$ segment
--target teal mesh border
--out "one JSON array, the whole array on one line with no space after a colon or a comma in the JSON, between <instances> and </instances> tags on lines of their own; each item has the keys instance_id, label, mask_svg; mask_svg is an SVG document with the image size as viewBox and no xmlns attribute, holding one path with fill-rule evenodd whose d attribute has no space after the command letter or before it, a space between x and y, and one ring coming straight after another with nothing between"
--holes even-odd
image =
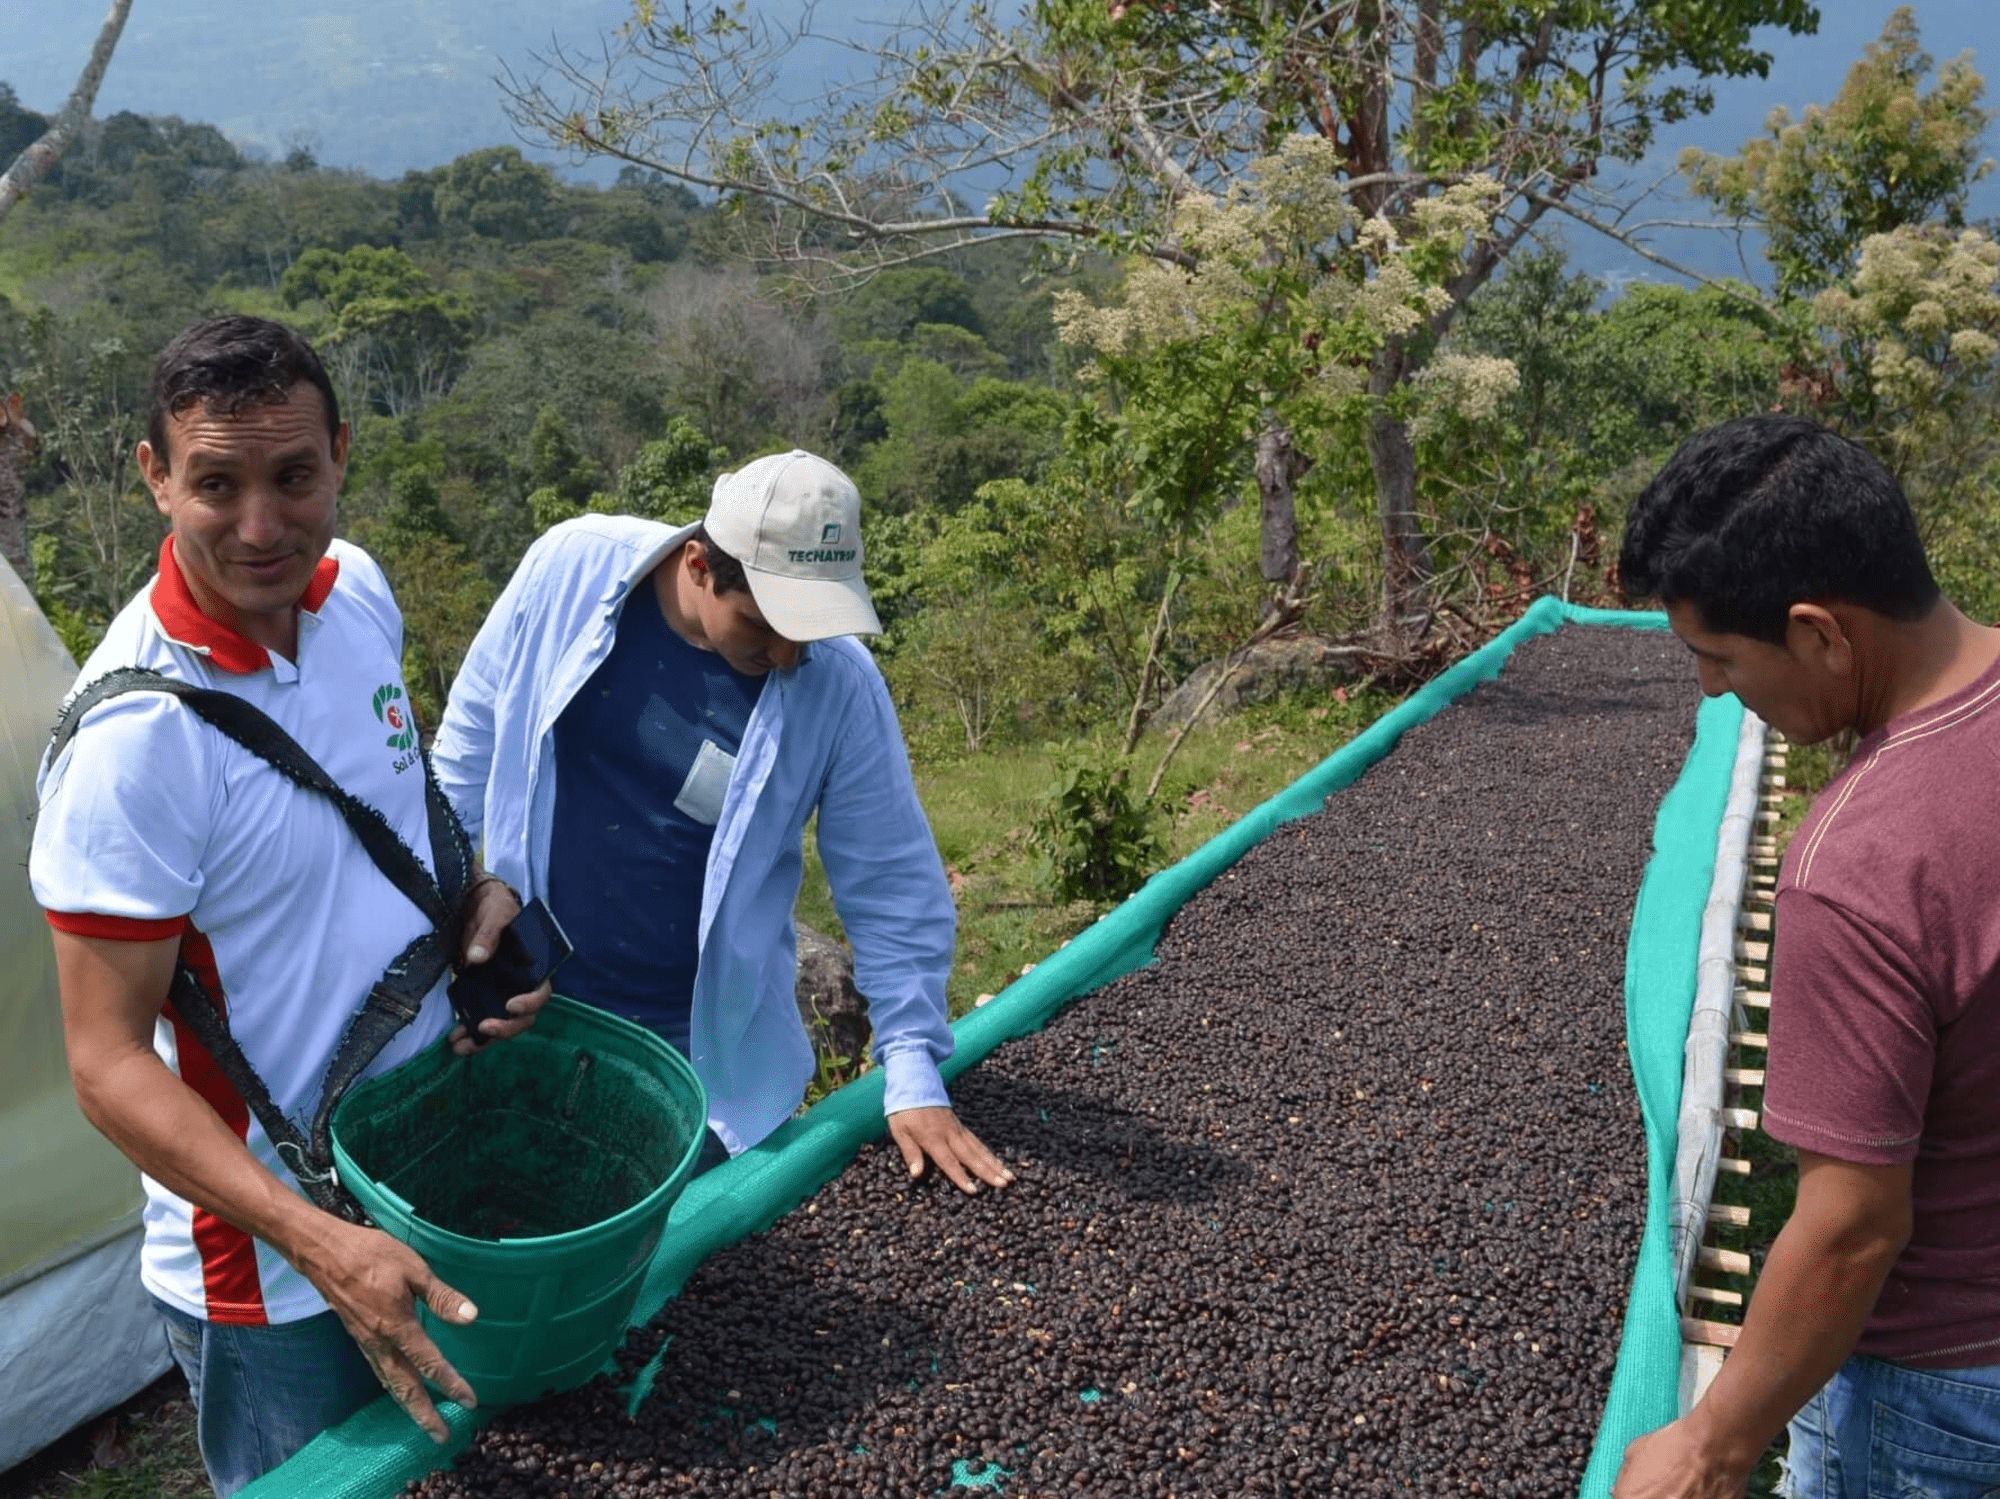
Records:
<instances>
[{"instance_id":1,"label":"teal mesh border","mask_svg":"<svg viewBox=\"0 0 2000 1499\"><path fill-rule=\"evenodd\" d=\"M1736 729L1729 699L1703 705L1688 766L1661 808L1628 953L1626 992L1629 1037L1649 1141L1649 1211L1618 1366L1583 1491L1586 1499L1607 1493L1617 1456L1634 1436L1673 1418L1678 1381L1679 1335L1670 1280L1665 1208L1678 1104L1681 1048L1693 995L1696 943L1731 766ZM954 1078L1006 1041L1039 1030L1067 1003L1150 961L1158 938L1174 912L1280 824L1319 811L1326 796L1351 784L1392 749L1402 735L1500 671L1517 645L1565 624L1666 629L1662 614L1587 609L1543 598L1501 635L1420 689L1331 756L1169 869L989 1002L955 1022L956 1050L942 1071ZM884 1133L879 1069L829 1096L752 1149L693 1183L676 1205L632 1314L634 1325L650 1319L711 1253L768 1226L837 1174L860 1147ZM452 1439L434 1446L385 1395L243 1491L245 1499L381 1499L450 1460L491 1416L443 1405ZM1677 1006L1681 1031L1667 1056L1646 1039ZM635 1409L652 1384L644 1375L627 1394ZM1635 1029L1634 1016L1655 1018Z\"/></svg>"},{"instance_id":2,"label":"teal mesh border","mask_svg":"<svg viewBox=\"0 0 2000 1499\"><path fill-rule=\"evenodd\" d=\"M1625 974L1627 1044L1648 1141L1648 1209L1612 1385L1580 1491L1581 1499L1607 1499L1627 1445L1638 1436L1674 1420L1678 1414L1681 1344L1679 1313L1675 1300L1669 1217L1686 1043L1695 994L1702 920L1714 875L1717 847L1737 755L1744 710L1734 695L1704 700L1697 714L1695 744L1655 818L1653 848L1635 904Z\"/></svg>"}]
</instances>

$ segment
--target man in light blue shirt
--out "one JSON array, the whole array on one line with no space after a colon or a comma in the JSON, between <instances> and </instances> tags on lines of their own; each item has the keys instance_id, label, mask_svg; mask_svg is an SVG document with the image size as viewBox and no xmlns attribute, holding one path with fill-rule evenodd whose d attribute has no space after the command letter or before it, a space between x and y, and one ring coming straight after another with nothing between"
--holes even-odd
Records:
<instances>
[{"instance_id":1,"label":"man in light blue shirt","mask_svg":"<svg viewBox=\"0 0 2000 1499\"><path fill-rule=\"evenodd\" d=\"M913 1175L929 1160L962 1190L1005 1185L1013 1176L953 1114L938 1068L952 1049L944 992L954 947L955 912L885 685L868 652L850 637L881 629L861 577L860 498L848 477L820 458L798 451L763 458L718 480L704 522L680 529L627 517L587 516L552 529L532 546L479 633L458 676L433 752L439 778L485 853L485 867L553 908L577 948L563 975L565 991L645 1024L685 1050L708 1091L712 1136L732 1154L759 1142L798 1107L816 1063L797 1009L794 909L803 867L803 825L818 812L817 844L855 959L856 985L868 998L890 1129Z\"/></svg>"}]
</instances>

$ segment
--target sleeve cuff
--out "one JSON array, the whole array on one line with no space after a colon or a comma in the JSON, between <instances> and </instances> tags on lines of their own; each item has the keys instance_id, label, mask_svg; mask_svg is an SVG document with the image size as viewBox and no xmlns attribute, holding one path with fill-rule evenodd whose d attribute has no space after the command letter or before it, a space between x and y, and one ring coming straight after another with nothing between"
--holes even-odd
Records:
<instances>
[{"instance_id":1,"label":"sleeve cuff","mask_svg":"<svg viewBox=\"0 0 2000 1499\"><path fill-rule=\"evenodd\" d=\"M927 1048L919 1046L897 1051L883 1058L885 1115L923 1107L950 1107L950 1099L937 1065Z\"/></svg>"},{"instance_id":2,"label":"sleeve cuff","mask_svg":"<svg viewBox=\"0 0 2000 1499\"><path fill-rule=\"evenodd\" d=\"M189 926L187 915L156 919L123 917L99 913L46 910L44 915L53 929L77 936L136 942L148 942L181 936Z\"/></svg>"}]
</instances>

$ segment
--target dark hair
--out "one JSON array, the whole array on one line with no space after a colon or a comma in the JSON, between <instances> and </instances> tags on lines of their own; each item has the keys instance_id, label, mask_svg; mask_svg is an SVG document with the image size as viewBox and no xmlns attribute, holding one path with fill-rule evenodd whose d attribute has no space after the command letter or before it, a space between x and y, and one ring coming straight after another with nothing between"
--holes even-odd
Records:
<instances>
[{"instance_id":1,"label":"dark hair","mask_svg":"<svg viewBox=\"0 0 2000 1499\"><path fill-rule=\"evenodd\" d=\"M750 592L746 574L740 561L721 549L712 539L702 523L698 523L686 540L700 542L705 550L706 562L716 593L725 594L736 591Z\"/></svg>"},{"instance_id":2,"label":"dark hair","mask_svg":"<svg viewBox=\"0 0 2000 1499\"><path fill-rule=\"evenodd\" d=\"M330 444L337 437L340 421L337 398L328 376L312 347L292 329L268 319L232 314L198 322L176 336L155 362L148 391L147 427L149 444L164 465L168 461L167 430L169 420L198 403L211 415L236 415L256 405L287 403L295 386L303 382L320 392Z\"/></svg>"},{"instance_id":3,"label":"dark hair","mask_svg":"<svg viewBox=\"0 0 2000 1499\"><path fill-rule=\"evenodd\" d=\"M1907 500L1897 480L1879 460L1858 445L1805 418L1765 413L1725 422L1686 440L1633 504L1627 520L1618 564L1621 589L1630 602L1655 597L1664 604L1691 603L1705 629L1779 643L1785 640L1789 609L1800 602L1847 602L1904 623L1923 617L1940 598Z\"/></svg>"}]
</instances>

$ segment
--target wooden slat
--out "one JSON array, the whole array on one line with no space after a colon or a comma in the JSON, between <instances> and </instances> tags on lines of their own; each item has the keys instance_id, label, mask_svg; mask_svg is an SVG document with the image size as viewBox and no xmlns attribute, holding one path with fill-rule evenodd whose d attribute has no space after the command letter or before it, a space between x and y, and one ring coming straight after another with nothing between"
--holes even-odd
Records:
<instances>
[{"instance_id":1,"label":"wooden slat","mask_svg":"<svg viewBox=\"0 0 2000 1499\"><path fill-rule=\"evenodd\" d=\"M1765 1072L1761 1069L1750 1069L1730 1068L1724 1070L1724 1081L1745 1088L1760 1088L1764 1086Z\"/></svg>"},{"instance_id":2,"label":"wooden slat","mask_svg":"<svg viewBox=\"0 0 2000 1499\"><path fill-rule=\"evenodd\" d=\"M1745 911L1739 914L1739 924L1751 931L1767 933L1772 929L1772 918L1770 913Z\"/></svg>"},{"instance_id":3,"label":"wooden slat","mask_svg":"<svg viewBox=\"0 0 2000 1499\"><path fill-rule=\"evenodd\" d=\"M1739 968L1739 977L1746 986L1762 987L1768 984L1768 971L1764 967L1746 964Z\"/></svg>"},{"instance_id":4,"label":"wooden slat","mask_svg":"<svg viewBox=\"0 0 2000 1499\"><path fill-rule=\"evenodd\" d=\"M1771 1000L1768 991L1759 991L1746 990L1737 992L1738 1003L1753 1009L1770 1009Z\"/></svg>"},{"instance_id":5,"label":"wooden slat","mask_svg":"<svg viewBox=\"0 0 2000 1499\"><path fill-rule=\"evenodd\" d=\"M1751 1175L1751 1163L1745 1159L1729 1157L1721 1157L1717 1162L1718 1169L1721 1173L1743 1176Z\"/></svg>"},{"instance_id":6,"label":"wooden slat","mask_svg":"<svg viewBox=\"0 0 2000 1499\"><path fill-rule=\"evenodd\" d=\"M1704 1397L1727 1357L1727 1349L1683 1342L1677 1407L1681 1415L1689 1413Z\"/></svg>"},{"instance_id":7,"label":"wooden slat","mask_svg":"<svg viewBox=\"0 0 2000 1499\"><path fill-rule=\"evenodd\" d=\"M1739 1205L1711 1203L1707 1214L1712 1221L1739 1228L1747 1228L1751 1221L1751 1209Z\"/></svg>"},{"instance_id":8,"label":"wooden slat","mask_svg":"<svg viewBox=\"0 0 2000 1499\"><path fill-rule=\"evenodd\" d=\"M1700 1267L1724 1273L1747 1276L1752 1272L1752 1262L1747 1254L1704 1244L1698 1248L1697 1263Z\"/></svg>"},{"instance_id":9,"label":"wooden slat","mask_svg":"<svg viewBox=\"0 0 2000 1499\"><path fill-rule=\"evenodd\" d=\"M1681 1320L1682 1337L1685 1342L1728 1348L1735 1347L1740 1333L1740 1328L1734 1325L1683 1316Z\"/></svg>"},{"instance_id":10,"label":"wooden slat","mask_svg":"<svg viewBox=\"0 0 2000 1499\"><path fill-rule=\"evenodd\" d=\"M1738 1108L1725 1108L1718 1111L1718 1116L1724 1127L1747 1130L1753 1130L1758 1127L1759 1119L1758 1111Z\"/></svg>"},{"instance_id":11,"label":"wooden slat","mask_svg":"<svg viewBox=\"0 0 2000 1499\"><path fill-rule=\"evenodd\" d=\"M1739 1307L1745 1303L1741 1293L1728 1289L1701 1286L1697 1284L1690 1287L1690 1295L1691 1299L1711 1302L1720 1305Z\"/></svg>"},{"instance_id":12,"label":"wooden slat","mask_svg":"<svg viewBox=\"0 0 2000 1499\"><path fill-rule=\"evenodd\" d=\"M1729 1039L1731 1044L1746 1048L1760 1050L1768 1049L1768 1037L1765 1033L1746 1030L1738 1030L1730 1033Z\"/></svg>"},{"instance_id":13,"label":"wooden slat","mask_svg":"<svg viewBox=\"0 0 2000 1499\"><path fill-rule=\"evenodd\" d=\"M1763 941L1739 940L1735 943L1734 954L1739 961L1758 963L1766 963L1770 956L1770 943Z\"/></svg>"}]
</instances>

